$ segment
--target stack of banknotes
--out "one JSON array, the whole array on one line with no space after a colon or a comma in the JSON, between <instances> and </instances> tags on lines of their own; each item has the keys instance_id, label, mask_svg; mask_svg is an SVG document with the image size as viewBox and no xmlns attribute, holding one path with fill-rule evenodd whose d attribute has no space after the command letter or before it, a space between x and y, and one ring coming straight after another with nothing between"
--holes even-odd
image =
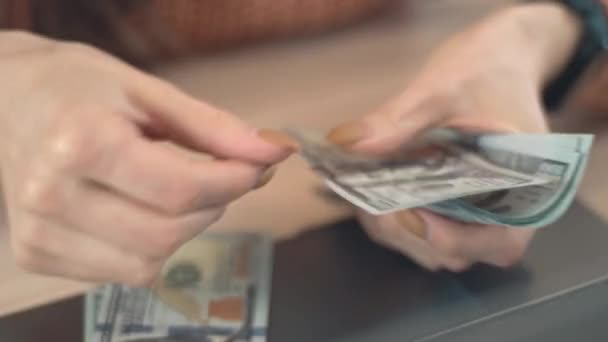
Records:
<instances>
[{"instance_id":1,"label":"stack of banknotes","mask_svg":"<svg viewBox=\"0 0 608 342\"><path fill-rule=\"evenodd\" d=\"M132 288L117 284L107 285L89 293L86 298L85 342L262 342L266 342L268 321L272 264L272 240L262 235L244 234L229 234L225 235L205 233L185 246L172 257L153 289Z\"/></svg>"},{"instance_id":2,"label":"stack of banknotes","mask_svg":"<svg viewBox=\"0 0 608 342\"><path fill-rule=\"evenodd\" d=\"M593 140L593 135L583 134L472 134L450 129L433 129L396 153L380 157L355 154L327 142L323 135L313 131L298 129L289 129L285 132L296 140L300 146L302 155L333 191L356 206L372 214L384 214L404 209L421 207L462 222L536 228L546 226L560 217L572 203L585 168Z\"/></svg>"}]
</instances>

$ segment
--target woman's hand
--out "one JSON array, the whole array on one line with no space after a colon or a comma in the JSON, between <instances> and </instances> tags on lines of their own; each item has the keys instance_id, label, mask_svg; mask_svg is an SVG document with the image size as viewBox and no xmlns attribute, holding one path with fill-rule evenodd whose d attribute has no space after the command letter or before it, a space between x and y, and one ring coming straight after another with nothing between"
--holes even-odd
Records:
<instances>
[{"instance_id":1,"label":"woman's hand","mask_svg":"<svg viewBox=\"0 0 608 342\"><path fill-rule=\"evenodd\" d=\"M444 44L433 54L428 63L404 92L374 113L334 129L327 138L353 151L379 155L395 151L428 128L440 126L460 128L464 130L510 132L547 132L547 127L540 98L541 87L566 61L578 35L579 25L575 17L557 4L536 4L514 7L501 11L466 31L458 34ZM411 257L432 271L443 268L454 271L462 271L477 261L499 266L509 266L520 259L532 235L531 231L502 227L457 223L423 210L418 209L378 217L360 213L360 220L372 239Z\"/></svg>"},{"instance_id":2,"label":"woman's hand","mask_svg":"<svg viewBox=\"0 0 608 342\"><path fill-rule=\"evenodd\" d=\"M253 129L229 114L188 96L169 84L136 70L97 50L78 44L52 41L22 33L0 33L0 69L4 79L0 86L0 171L11 231L12 250L18 264L29 270L45 274L97 282L118 281L133 285L146 285L153 281L164 262L177 248L217 220L222 214L227 204L267 181L271 166L287 157L289 150L266 142Z\"/></svg>"}]
</instances>

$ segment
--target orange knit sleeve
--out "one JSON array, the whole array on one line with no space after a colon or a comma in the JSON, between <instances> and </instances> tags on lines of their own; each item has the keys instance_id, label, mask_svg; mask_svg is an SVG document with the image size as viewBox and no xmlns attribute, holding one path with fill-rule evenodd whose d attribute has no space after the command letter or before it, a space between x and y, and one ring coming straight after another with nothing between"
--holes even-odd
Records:
<instances>
[{"instance_id":1,"label":"orange knit sleeve","mask_svg":"<svg viewBox=\"0 0 608 342\"><path fill-rule=\"evenodd\" d=\"M0 0L0 28L25 29L53 38L87 42L119 56L138 63L179 56L193 52L198 53L268 40L315 34L356 23L388 9L392 5L403 4L403 0L312 0L300 1L260 0L252 1L230 0L38 0Z\"/></svg>"},{"instance_id":2,"label":"orange knit sleeve","mask_svg":"<svg viewBox=\"0 0 608 342\"><path fill-rule=\"evenodd\" d=\"M30 4L30 0L0 0L0 28L8 29L15 29L30 30L32 27L32 21Z\"/></svg>"}]
</instances>

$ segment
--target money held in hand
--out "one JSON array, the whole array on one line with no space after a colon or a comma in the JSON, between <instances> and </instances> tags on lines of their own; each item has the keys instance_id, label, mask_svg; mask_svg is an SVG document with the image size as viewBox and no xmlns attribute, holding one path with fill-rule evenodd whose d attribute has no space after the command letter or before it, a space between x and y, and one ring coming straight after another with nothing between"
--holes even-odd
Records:
<instances>
[{"instance_id":1,"label":"money held in hand","mask_svg":"<svg viewBox=\"0 0 608 342\"><path fill-rule=\"evenodd\" d=\"M583 134L469 134L447 129L433 129L413 146L405 146L399 154L378 158L353 154L327 142L321 134L311 131L290 129L286 132L299 142L302 155L333 191L356 206L372 214L383 214L410 208L422 207L459 221L520 227L542 227L558 219L572 203L586 164L593 139L593 135Z\"/></svg>"}]
</instances>

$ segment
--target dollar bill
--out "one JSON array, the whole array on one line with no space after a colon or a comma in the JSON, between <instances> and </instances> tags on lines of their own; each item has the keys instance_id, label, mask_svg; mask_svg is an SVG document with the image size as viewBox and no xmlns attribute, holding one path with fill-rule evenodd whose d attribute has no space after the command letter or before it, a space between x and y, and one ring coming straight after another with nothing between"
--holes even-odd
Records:
<instances>
[{"instance_id":1,"label":"dollar bill","mask_svg":"<svg viewBox=\"0 0 608 342\"><path fill-rule=\"evenodd\" d=\"M529 156L535 158L543 158L554 161L551 171L556 178L553 182L542 185L511 189L439 203L430 206L431 209L461 220L481 223L525 227L542 227L558 219L567 210L574 198L584 171L593 139L593 135L559 134L534 135L518 134L516 135L496 135L481 137L476 145L482 154L501 154L496 151L507 150L511 153Z\"/></svg>"},{"instance_id":2,"label":"dollar bill","mask_svg":"<svg viewBox=\"0 0 608 342\"><path fill-rule=\"evenodd\" d=\"M316 172L324 178L327 186L348 201L372 214L384 214L409 208L424 207L460 221L515 226L538 227L548 224L559 217L571 203L581 178L593 139L593 135L557 134L466 134L458 131L441 129L432 131L416 143L417 147L404 146L404 153L378 158L356 155L328 143L321 134L313 131L288 129L287 133L299 142L302 155ZM421 142L426 146L424 154L412 153L420 149Z\"/></svg>"},{"instance_id":3,"label":"dollar bill","mask_svg":"<svg viewBox=\"0 0 608 342\"><path fill-rule=\"evenodd\" d=\"M86 341L93 342L193 341L224 342L236 341L245 342L266 342L269 309L272 260L272 244L269 238L257 235L215 235L203 234L203 237L193 240L176 253L165 268L161 277L152 289L133 288L123 285L113 284L102 287L88 294L86 298Z\"/></svg>"}]
</instances>

